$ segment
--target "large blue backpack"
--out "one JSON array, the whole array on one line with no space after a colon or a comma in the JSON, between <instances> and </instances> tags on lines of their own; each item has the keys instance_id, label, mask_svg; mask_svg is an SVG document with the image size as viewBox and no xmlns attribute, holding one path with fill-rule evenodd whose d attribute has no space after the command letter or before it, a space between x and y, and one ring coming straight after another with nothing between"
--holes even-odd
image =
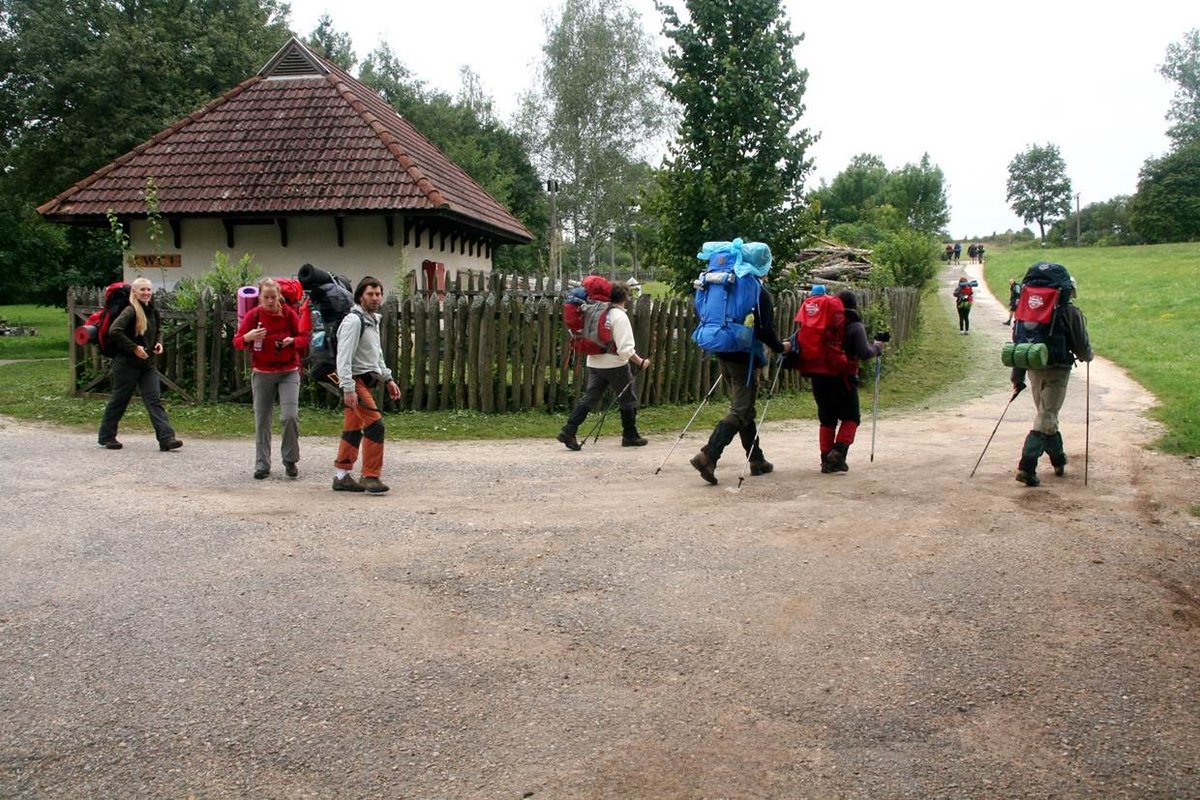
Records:
<instances>
[{"instance_id":1,"label":"large blue backpack","mask_svg":"<svg viewBox=\"0 0 1200 800\"><path fill-rule=\"evenodd\" d=\"M705 245L700 255L707 253L707 267L693 284L695 289L694 303L699 319L699 324L693 333L693 339L700 348L710 353L752 352L755 348L753 323L747 324L747 317L755 312L759 301L760 285L758 278L751 274L738 277L733 269L741 259L741 244L739 240L725 247Z\"/></svg>"},{"instance_id":2,"label":"large blue backpack","mask_svg":"<svg viewBox=\"0 0 1200 800\"><path fill-rule=\"evenodd\" d=\"M1013 326L1012 345L1008 345L1002 353L1002 361L1006 365L1026 368L1067 367L1074 365L1074 358L1069 348L1066 309L1072 294L1071 277L1064 265L1048 262L1038 262L1031 266L1022 281Z\"/></svg>"}]
</instances>

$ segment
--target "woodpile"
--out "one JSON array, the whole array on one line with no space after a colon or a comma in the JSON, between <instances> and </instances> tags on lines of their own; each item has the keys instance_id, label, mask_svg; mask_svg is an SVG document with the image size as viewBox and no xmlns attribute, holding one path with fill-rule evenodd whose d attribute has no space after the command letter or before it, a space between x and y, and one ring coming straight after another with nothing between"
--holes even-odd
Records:
<instances>
[{"instance_id":1,"label":"woodpile","mask_svg":"<svg viewBox=\"0 0 1200 800\"><path fill-rule=\"evenodd\" d=\"M869 259L871 251L843 246L824 241L821 246L807 248L801 251L797 263L787 265L787 269L794 272L799 283L809 285L825 285L835 289L851 285L861 285L868 280L873 266Z\"/></svg>"}]
</instances>

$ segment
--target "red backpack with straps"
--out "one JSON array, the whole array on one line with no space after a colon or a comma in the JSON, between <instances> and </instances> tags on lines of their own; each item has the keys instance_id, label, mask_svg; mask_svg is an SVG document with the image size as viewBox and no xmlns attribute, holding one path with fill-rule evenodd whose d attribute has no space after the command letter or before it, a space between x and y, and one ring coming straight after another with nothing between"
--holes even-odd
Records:
<instances>
[{"instance_id":1,"label":"red backpack with straps","mask_svg":"<svg viewBox=\"0 0 1200 800\"><path fill-rule=\"evenodd\" d=\"M608 319L612 286L611 282L601 276L589 276L584 278L582 285L569 291L564 299L563 308L563 320L570 336L570 346L575 352L592 355L615 352L611 328Z\"/></svg>"},{"instance_id":2,"label":"red backpack with straps","mask_svg":"<svg viewBox=\"0 0 1200 800\"><path fill-rule=\"evenodd\" d=\"M840 299L832 295L809 295L803 300L794 320L800 325L795 344L799 354L799 370L803 376L810 377L816 375L843 375L850 369L851 362L844 353L845 323L845 309Z\"/></svg>"}]
</instances>

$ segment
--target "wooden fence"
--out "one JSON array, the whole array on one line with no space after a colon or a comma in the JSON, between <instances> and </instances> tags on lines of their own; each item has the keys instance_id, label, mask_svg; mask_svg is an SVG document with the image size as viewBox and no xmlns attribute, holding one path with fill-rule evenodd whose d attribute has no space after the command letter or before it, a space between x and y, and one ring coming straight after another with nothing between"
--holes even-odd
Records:
<instances>
[{"instance_id":1,"label":"wooden fence","mask_svg":"<svg viewBox=\"0 0 1200 800\"><path fill-rule=\"evenodd\" d=\"M385 401L390 410L436 410L469 409L490 413L533 409L559 412L573 405L586 384L583 358L569 353L558 295L541 294L537 287L529 291L507 291L438 296L388 297L381 312L385 359L404 393L400 402ZM166 388L187 402L249 401L249 355L230 346L237 322L233 303L206 297L197 310L174 310L169 294L156 299L163 318L165 352L159 362ZM638 353L652 360L650 369L637 371L638 400L642 406L698 403L715 379L717 365L691 342L696 315L690 298L655 299L643 296L628 305ZM875 329L890 328L894 346L902 346L915 330L920 294L911 288L860 292L860 304ZM76 347L72 338L70 348L71 380L77 394L98 394L109 389L108 365L94 346ZM74 328L100 305L102 289L73 289L68 296L68 318ZM790 333L803 294L783 291L775 300L776 325L782 337ZM799 374L788 372L779 381L785 393L802 389ZM306 379L306 397L317 401L323 392Z\"/></svg>"}]
</instances>

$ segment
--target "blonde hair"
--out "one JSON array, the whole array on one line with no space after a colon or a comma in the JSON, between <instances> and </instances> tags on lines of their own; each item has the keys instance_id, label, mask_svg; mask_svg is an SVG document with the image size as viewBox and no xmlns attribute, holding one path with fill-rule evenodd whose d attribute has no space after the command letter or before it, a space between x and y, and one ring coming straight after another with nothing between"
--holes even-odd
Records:
<instances>
[{"instance_id":1,"label":"blonde hair","mask_svg":"<svg viewBox=\"0 0 1200 800\"><path fill-rule=\"evenodd\" d=\"M282 299L282 293L281 288L275 278L271 277L264 277L259 281L258 286L259 293L261 293L265 287L270 286L274 287Z\"/></svg>"},{"instance_id":2,"label":"blonde hair","mask_svg":"<svg viewBox=\"0 0 1200 800\"><path fill-rule=\"evenodd\" d=\"M135 325L135 331L136 335L144 335L147 329L147 319L144 307L133 290L140 285L152 287L152 282L148 279L140 276L131 283L130 301L133 308L136 320Z\"/></svg>"}]
</instances>

